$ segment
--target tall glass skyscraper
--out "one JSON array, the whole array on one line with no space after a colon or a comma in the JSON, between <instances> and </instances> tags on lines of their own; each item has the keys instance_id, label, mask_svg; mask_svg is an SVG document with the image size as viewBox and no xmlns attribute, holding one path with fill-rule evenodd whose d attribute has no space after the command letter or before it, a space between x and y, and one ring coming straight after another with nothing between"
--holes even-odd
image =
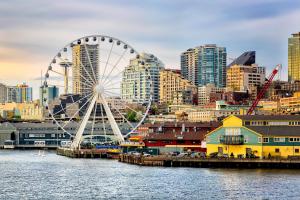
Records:
<instances>
[{"instance_id":1,"label":"tall glass skyscraper","mask_svg":"<svg viewBox=\"0 0 300 200\"><path fill-rule=\"evenodd\" d=\"M218 47L214 44L207 44L209 45L198 46L200 47L191 48L181 54L181 64L182 76L187 79L191 81L196 85L203 86L209 83L213 83L216 87L226 87L226 61L227 55L225 47Z\"/></svg>"},{"instance_id":2,"label":"tall glass skyscraper","mask_svg":"<svg viewBox=\"0 0 300 200\"><path fill-rule=\"evenodd\" d=\"M297 33L293 34L292 33L292 37L288 38L288 80L289 82L294 81L300 81L300 32Z\"/></svg>"}]
</instances>

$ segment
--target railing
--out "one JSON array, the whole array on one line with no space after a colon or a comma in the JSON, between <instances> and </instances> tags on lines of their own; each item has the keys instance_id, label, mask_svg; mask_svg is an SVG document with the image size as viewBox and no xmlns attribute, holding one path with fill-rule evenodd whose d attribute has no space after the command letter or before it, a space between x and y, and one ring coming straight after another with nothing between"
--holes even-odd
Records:
<instances>
[{"instance_id":1,"label":"railing","mask_svg":"<svg viewBox=\"0 0 300 200\"><path fill-rule=\"evenodd\" d=\"M244 143L244 139L243 135L223 135L222 137L221 135L220 142L220 143L230 145L240 145Z\"/></svg>"}]
</instances>

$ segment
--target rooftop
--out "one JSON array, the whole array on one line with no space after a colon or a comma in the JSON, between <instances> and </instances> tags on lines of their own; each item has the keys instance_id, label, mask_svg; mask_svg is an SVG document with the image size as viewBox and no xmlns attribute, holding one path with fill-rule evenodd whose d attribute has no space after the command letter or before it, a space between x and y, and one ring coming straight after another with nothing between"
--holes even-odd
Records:
<instances>
[{"instance_id":1,"label":"rooftop","mask_svg":"<svg viewBox=\"0 0 300 200\"><path fill-rule=\"evenodd\" d=\"M235 116L243 120L289 120L287 121L292 120L300 120L300 115L239 115Z\"/></svg>"},{"instance_id":2,"label":"rooftop","mask_svg":"<svg viewBox=\"0 0 300 200\"><path fill-rule=\"evenodd\" d=\"M300 126L245 126L248 128L252 130L265 136L300 136Z\"/></svg>"}]
</instances>

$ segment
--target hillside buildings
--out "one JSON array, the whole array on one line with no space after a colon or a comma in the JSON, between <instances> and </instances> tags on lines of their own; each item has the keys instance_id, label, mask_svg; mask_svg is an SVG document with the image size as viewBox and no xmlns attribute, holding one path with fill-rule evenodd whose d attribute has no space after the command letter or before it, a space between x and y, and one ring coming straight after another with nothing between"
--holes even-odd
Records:
<instances>
[{"instance_id":1,"label":"hillside buildings","mask_svg":"<svg viewBox=\"0 0 300 200\"><path fill-rule=\"evenodd\" d=\"M266 71L265 67L261 67L255 64L253 64L250 66L234 64L230 67L227 70L226 86L234 91L249 91L254 87L263 85L265 81L265 76Z\"/></svg>"},{"instance_id":2,"label":"hillside buildings","mask_svg":"<svg viewBox=\"0 0 300 200\"><path fill-rule=\"evenodd\" d=\"M98 45L78 44L79 45L74 45L72 48L72 71L73 83L72 81L73 87L73 94L86 95L90 94L91 93L93 89L91 86L92 84L93 86L96 81L98 81L98 74L99 54Z\"/></svg>"},{"instance_id":3,"label":"hillside buildings","mask_svg":"<svg viewBox=\"0 0 300 200\"><path fill-rule=\"evenodd\" d=\"M21 103L28 102L32 102L33 99L32 94L32 87L30 87L25 83L14 86L8 86L7 89L7 102L12 102Z\"/></svg>"},{"instance_id":4,"label":"hillside buildings","mask_svg":"<svg viewBox=\"0 0 300 200\"><path fill-rule=\"evenodd\" d=\"M143 53L134 58L130 60L130 64L126 67L123 73L121 87L121 93L122 99L126 100L130 102L139 103L145 103L149 101L151 96L154 102L159 102L159 82L160 70L164 69L164 65L158 58L151 54Z\"/></svg>"},{"instance_id":5,"label":"hillside buildings","mask_svg":"<svg viewBox=\"0 0 300 200\"><path fill-rule=\"evenodd\" d=\"M295 33L289 38L288 39L288 81L290 82L295 81L299 81L300 79L300 32L296 33Z\"/></svg>"},{"instance_id":6,"label":"hillside buildings","mask_svg":"<svg viewBox=\"0 0 300 200\"><path fill-rule=\"evenodd\" d=\"M217 100L221 100L222 98L222 96L226 89L224 88L217 87L213 84L207 84L206 86L202 86L198 87L198 105L205 105L211 102L215 102Z\"/></svg>"},{"instance_id":7,"label":"hillside buildings","mask_svg":"<svg viewBox=\"0 0 300 200\"><path fill-rule=\"evenodd\" d=\"M160 103L175 104L175 105L186 104L193 104L193 100L196 98L197 92L197 87L188 80L184 79L181 75L180 70L176 70L166 69L160 71L160 83L159 87L160 95Z\"/></svg>"}]
</instances>

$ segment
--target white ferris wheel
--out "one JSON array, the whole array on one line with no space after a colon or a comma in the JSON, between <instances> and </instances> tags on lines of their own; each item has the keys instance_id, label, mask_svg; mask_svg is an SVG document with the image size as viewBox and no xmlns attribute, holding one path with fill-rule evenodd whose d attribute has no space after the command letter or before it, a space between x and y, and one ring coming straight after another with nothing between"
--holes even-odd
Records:
<instances>
[{"instance_id":1,"label":"white ferris wheel","mask_svg":"<svg viewBox=\"0 0 300 200\"><path fill-rule=\"evenodd\" d=\"M84 135L94 136L95 132L95 128L100 126L103 134L113 134L116 141L121 142L134 131L144 120L150 108L152 97L152 92L145 97L140 94L139 87L142 87L142 81L138 81L134 80L128 91L128 84L125 90L122 86L125 70L131 64L132 60L139 59L139 54L132 46L116 38L102 35L92 35L77 39L62 48L54 57L48 66L43 85L43 89L47 89L55 87L59 89L59 97L52 101L50 101L45 97L42 102L49 113L49 117L63 131L73 137L71 148L75 149L79 147ZM150 82L150 86L152 89L150 73L146 68L142 76L141 80ZM68 124L77 122L76 130L73 136L67 128ZM121 132L119 127L125 125L129 128L125 132ZM139 65L145 65L142 61ZM132 67L129 71L136 68Z\"/></svg>"}]
</instances>

